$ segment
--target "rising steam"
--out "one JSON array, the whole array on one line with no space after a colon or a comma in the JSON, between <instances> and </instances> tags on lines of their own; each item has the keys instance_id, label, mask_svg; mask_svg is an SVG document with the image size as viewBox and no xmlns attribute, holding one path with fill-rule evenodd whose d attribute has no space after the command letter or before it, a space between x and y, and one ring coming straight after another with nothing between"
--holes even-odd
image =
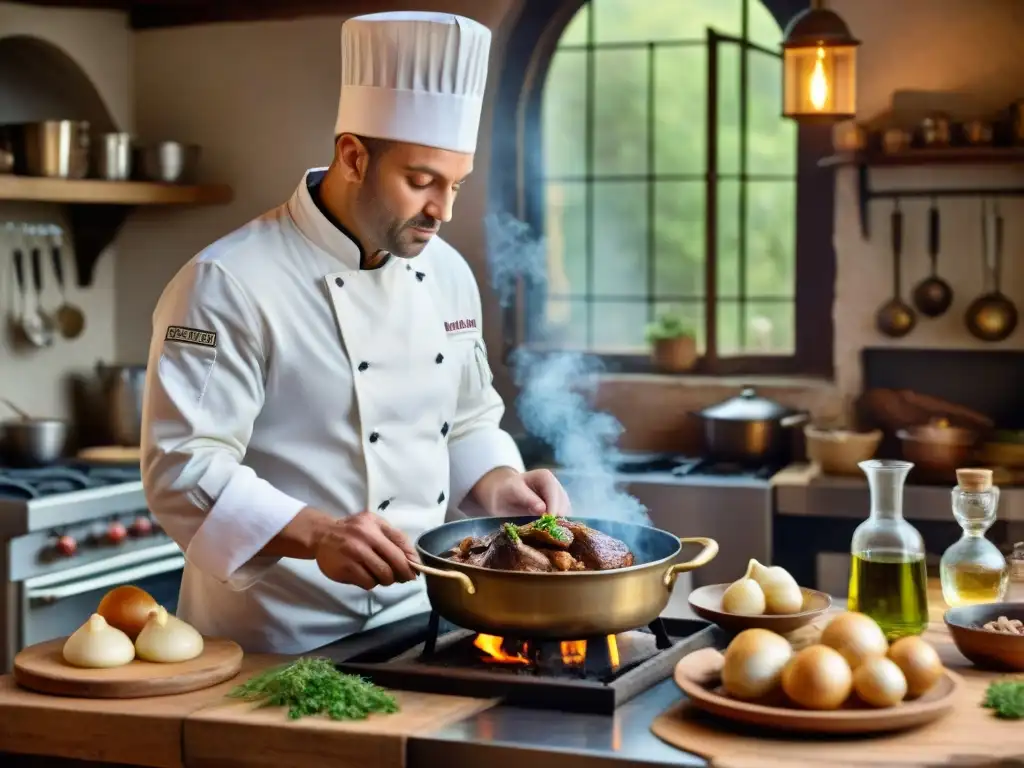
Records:
<instances>
[{"instance_id":1,"label":"rising steam","mask_svg":"<svg viewBox=\"0 0 1024 768\"><path fill-rule=\"evenodd\" d=\"M533 352L520 348L509 359L520 392L515 407L527 432L547 443L553 450L555 461L563 468L560 477L577 513L588 517L616 519L621 521L648 523L647 510L635 498L616 489L613 473L616 453L615 445L624 428L611 414L596 411L592 406L602 365L598 358L574 353ZM502 306L507 307L514 300L518 280L542 286L546 281L544 240L532 233L526 224L507 214L489 214L486 220L490 272Z\"/></svg>"}]
</instances>

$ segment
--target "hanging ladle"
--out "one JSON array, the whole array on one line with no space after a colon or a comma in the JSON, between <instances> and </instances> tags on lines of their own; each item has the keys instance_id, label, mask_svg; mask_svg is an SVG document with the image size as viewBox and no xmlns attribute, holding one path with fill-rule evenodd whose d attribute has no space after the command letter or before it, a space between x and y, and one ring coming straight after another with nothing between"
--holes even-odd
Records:
<instances>
[{"instance_id":1,"label":"hanging ladle","mask_svg":"<svg viewBox=\"0 0 1024 768\"><path fill-rule=\"evenodd\" d=\"M953 292L949 284L937 275L937 259L940 247L940 228L939 211L934 197L928 213L928 248L931 267L930 275L920 282L915 288L912 295L914 305L921 314L927 317L934 318L943 315L951 305L953 297Z\"/></svg>"},{"instance_id":2,"label":"hanging ladle","mask_svg":"<svg viewBox=\"0 0 1024 768\"><path fill-rule=\"evenodd\" d=\"M986 268L985 282L987 292L975 299L969 306L965 314L965 323L970 333L982 341L995 342L1004 340L1012 334L1018 324L1018 312L1013 302L1001 292L1001 268L1003 244L1003 219L997 203L993 201L993 212L991 218L988 214L986 202L982 201L982 227L983 257ZM989 235L990 220L993 229L991 239Z\"/></svg>"},{"instance_id":3,"label":"hanging ladle","mask_svg":"<svg viewBox=\"0 0 1024 768\"><path fill-rule=\"evenodd\" d=\"M878 310L876 317L876 325L880 333L893 338L899 338L905 336L912 331L916 324L916 315L913 308L903 301L901 294L901 259L903 236L903 215L897 198L891 216L891 233L893 256L893 274L894 296Z\"/></svg>"}]
</instances>

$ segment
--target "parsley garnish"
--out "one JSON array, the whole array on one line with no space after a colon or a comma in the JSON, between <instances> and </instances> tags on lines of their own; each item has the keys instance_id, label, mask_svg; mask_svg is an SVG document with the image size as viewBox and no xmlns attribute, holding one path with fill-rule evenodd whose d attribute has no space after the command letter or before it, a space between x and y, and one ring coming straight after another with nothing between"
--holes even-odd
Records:
<instances>
[{"instance_id":1,"label":"parsley garnish","mask_svg":"<svg viewBox=\"0 0 1024 768\"><path fill-rule=\"evenodd\" d=\"M289 719L298 719L304 716L323 714L334 720L358 720L374 713L394 713L398 711L398 705L394 697L383 689L359 677L340 673L328 658L301 658L289 664L268 670L235 687L227 696L248 701L260 701L259 707L287 706Z\"/></svg>"},{"instance_id":2,"label":"parsley garnish","mask_svg":"<svg viewBox=\"0 0 1024 768\"><path fill-rule=\"evenodd\" d=\"M544 514L533 523L533 527L538 530L544 531L557 540L564 541L568 538L565 531L559 524L559 517L549 514Z\"/></svg>"},{"instance_id":3,"label":"parsley garnish","mask_svg":"<svg viewBox=\"0 0 1024 768\"><path fill-rule=\"evenodd\" d=\"M988 686L982 706L994 710L996 717L1003 719L1024 719L1024 680L1004 680L993 682Z\"/></svg>"},{"instance_id":4,"label":"parsley garnish","mask_svg":"<svg viewBox=\"0 0 1024 768\"><path fill-rule=\"evenodd\" d=\"M507 523L503 526L506 534L511 541L516 542L520 542L520 537L519 532L517 526L511 523Z\"/></svg>"}]
</instances>

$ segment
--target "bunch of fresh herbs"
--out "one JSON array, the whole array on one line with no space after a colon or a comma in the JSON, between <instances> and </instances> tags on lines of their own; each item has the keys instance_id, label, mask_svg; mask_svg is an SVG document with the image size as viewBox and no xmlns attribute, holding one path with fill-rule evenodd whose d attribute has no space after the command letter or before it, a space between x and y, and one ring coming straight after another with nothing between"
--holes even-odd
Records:
<instances>
[{"instance_id":1,"label":"bunch of fresh herbs","mask_svg":"<svg viewBox=\"0 0 1024 768\"><path fill-rule=\"evenodd\" d=\"M340 673L329 659L321 658L300 658L294 662L265 671L233 689L228 696L249 701L258 701L260 707L280 706L288 708L288 717L295 720L304 716L323 714L335 720L353 720L364 719L373 713L394 713L398 711L397 700L385 690L360 677Z\"/></svg>"},{"instance_id":2,"label":"bunch of fresh herbs","mask_svg":"<svg viewBox=\"0 0 1024 768\"><path fill-rule=\"evenodd\" d=\"M1024 679L1011 679L993 682L988 686L982 706L993 710L996 717L1004 719L1024 719Z\"/></svg>"}]
</instances>

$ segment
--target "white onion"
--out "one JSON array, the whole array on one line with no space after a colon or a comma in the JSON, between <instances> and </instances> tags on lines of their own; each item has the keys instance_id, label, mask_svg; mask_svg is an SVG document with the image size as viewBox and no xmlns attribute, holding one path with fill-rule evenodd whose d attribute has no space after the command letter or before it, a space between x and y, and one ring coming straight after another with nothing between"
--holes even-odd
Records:
<instances>
[{"instance_id":1,"label":"white onion","mask_svg":"<svg viewBox=\"0 0 1024 768\"><path fill-rule=\"evenodd\" d=\"M944 668L938 654L932 646L918 636L909 636L900 639L893 643L887 655L901 670L907 682L909 697L918 697L930 690L943 674Z\"/></svg>"},{"instance_id":2,"label":"white onion","mask_svg":"<svg viewBox=\"0 0 1024 768\"><path fill-rule=\"evenodd\" d=\"M110 625L101 615L95 613L68 638L63 647L62 654L65 661L74 666L85 668L109 668L122 666L132 661L135 656L135 650L131 640L124 632Z\"/></svg>"},{"instance_id":3,"label":"white onion","mask_svg":"<svg viewBox=\"0 0 1024 768\"><path fill-rule=\"evenodd\" d=\"M854 671L853 682L854 690L860 699L871 706L881 708L893 706L902 701L907 694L908 688L906 679L899 667L890 659L883 657L875 657L864 662Z\"/></svg>"},{"instance_id":4,"label":"white onion","mask_svg":"<svg viewBox=\"0 0 1024 768\"><path fill-rule=\"evenodd\" d=\"M189 624L169 614L161 605L150 613L149 619L136 640L135 649L139 658L150 662L169 663L186 661L196 657L202 653L204 645L202 636Z\"/></svg>"},{"instance_id":5,"label":"white onion","mask_svg":"<svg viewBox=\"0 0 1024 768\"><path fill-rule=\"evenodd\" d=\"M841 706L848 697L852 688L852 673L849 665L840 653L829 647L822 645L813 645L802 650L793 657L783 671L781 682L784 692L795 703L810 710L833 710Z\"/></svg>"},{"instance_id":6,"label":"white onion","mask_svg":"<svg viewBox=\"0 0 1024 768\"><path fill-rule=\"evenodd\" d=\"M855 669L862 663L871 658L885 656L889 648L885 635L877 623L866 614L855 612L845 612L832 619L822 633L820 643L832 648L843 656L852 669Z\"/></svg>"}]
</instances>

